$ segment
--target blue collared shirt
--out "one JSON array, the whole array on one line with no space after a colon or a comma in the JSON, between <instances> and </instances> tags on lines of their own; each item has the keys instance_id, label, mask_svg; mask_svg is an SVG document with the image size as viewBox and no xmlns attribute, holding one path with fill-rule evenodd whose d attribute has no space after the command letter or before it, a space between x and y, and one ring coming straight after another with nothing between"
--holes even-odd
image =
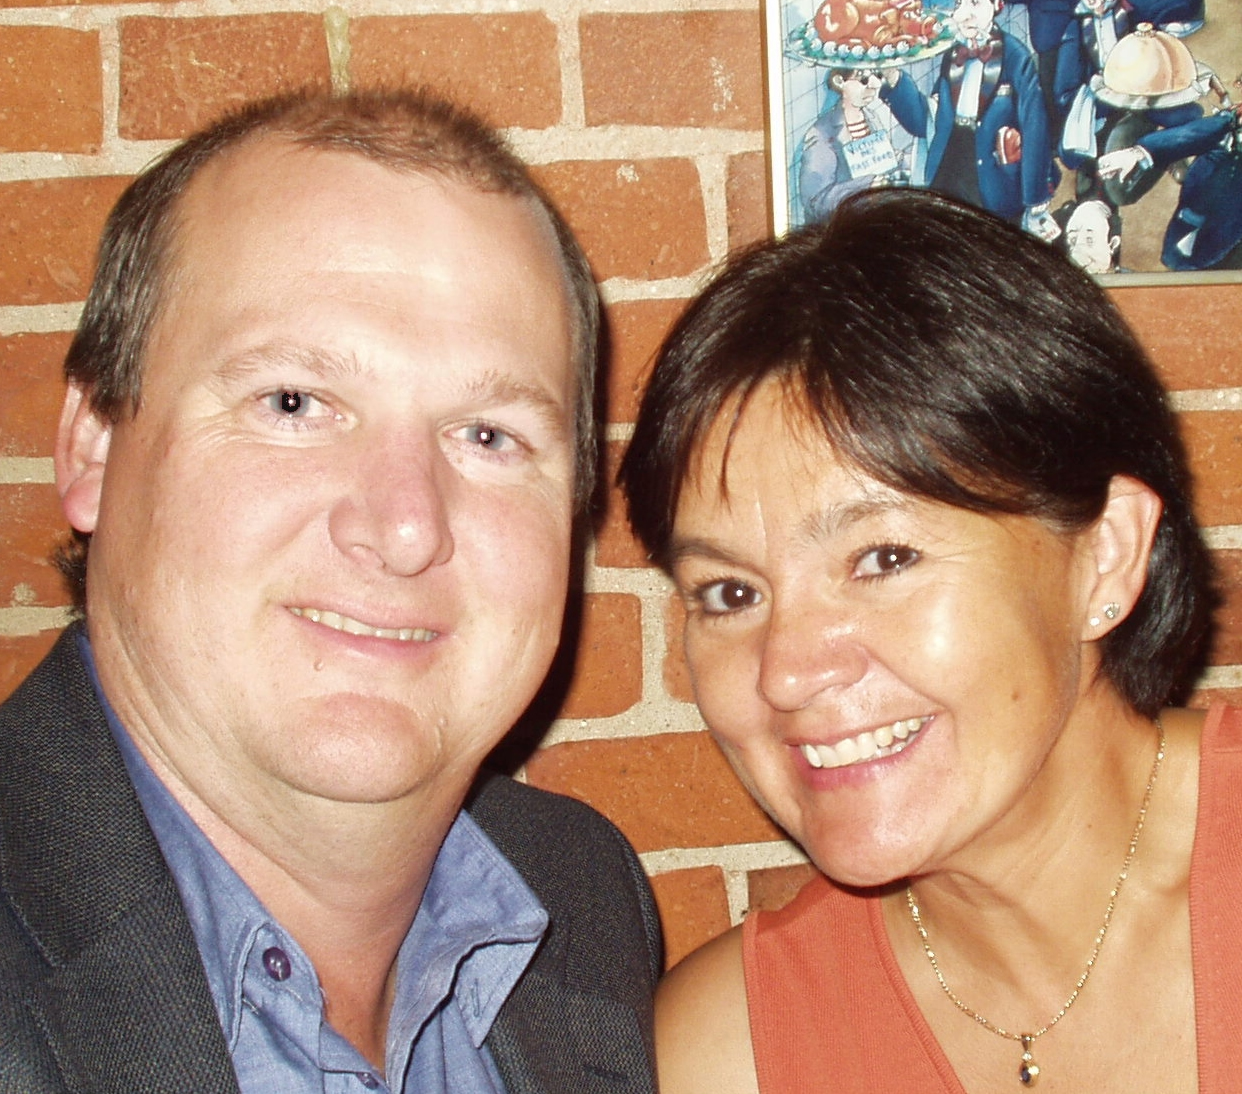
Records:
<instances>
[{"instance_id":1,"label":"blue collared shirt","mask_svg":"<svg viewBox=\"0 0 1242 1094\"><path fill-rule=\"evenodd\" d=\"M111 709L98 685L88 639L81 637L81 651L147 817L182 896L243 1094L319 1091L329 1094L361 1094L369 1090L414 1094L504 1094L504 1087L484 1040L506 998L532 958L548 922L546 912L524 881L468 814L461 813L449 830L435 863L416 917L398 953L394 999L388 1025L384 1080L354 1046L327 1024L317 974L305 954L206 838L150 768Z\"/></svg>"}]
</instances>

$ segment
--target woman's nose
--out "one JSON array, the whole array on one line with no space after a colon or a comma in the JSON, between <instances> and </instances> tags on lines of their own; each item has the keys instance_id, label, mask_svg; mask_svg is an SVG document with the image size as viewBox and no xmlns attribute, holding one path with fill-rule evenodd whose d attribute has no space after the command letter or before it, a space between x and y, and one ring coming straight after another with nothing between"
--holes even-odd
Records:
<instances>
[{"instance_id":1,"label":"woman's nose","mask_svg":"<svg viewBox=\"0 0 1242 1094\"><path fill-rule=\"evenodd\" d=\"M826 690L849 686L863 678L867 669L868 655L853 622L831 612L821 605L804 604L785 608L777 606L772 613L764 639L759 675L759 688L763 697L774 709L791 712L805 708Z\"/></svg>"}]
</instances>

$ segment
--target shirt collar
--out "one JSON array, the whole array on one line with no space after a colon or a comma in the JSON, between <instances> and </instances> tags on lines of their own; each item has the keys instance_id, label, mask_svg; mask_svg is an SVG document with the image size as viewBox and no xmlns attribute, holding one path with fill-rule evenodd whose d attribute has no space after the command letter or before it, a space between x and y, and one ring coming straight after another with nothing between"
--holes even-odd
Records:
<instances>
[{"instance_id":1,"label":"shirt collar","mask_svg":"<svg viewBox=\"0 0 1242 1094\"><path fill-rule=\"evenodd\" d=\"M433 1013L452 998L475 1047L480 1048L505 1000L531 960L549 923L546 911L519 873L465 811L456 817L440 849L414 921L398 953L396 988L388 1035L388 1074L403 1075L416 1037ZM297 967L310 969L310 961L205 836L150 767L111 708L99 683L88 637L80 631L78 646L138 797L179 890L199 948L210 988L231 1052L236 1044L242 1013L243 975L258 938L268 944L273 937Z\"/></svg>"}]
</instances>

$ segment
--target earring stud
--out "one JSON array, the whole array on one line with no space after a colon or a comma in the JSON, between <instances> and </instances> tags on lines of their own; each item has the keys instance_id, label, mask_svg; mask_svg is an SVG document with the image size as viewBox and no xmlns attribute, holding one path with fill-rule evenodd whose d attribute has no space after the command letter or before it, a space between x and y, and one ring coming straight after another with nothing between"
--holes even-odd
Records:
<instances>
[{"instance_id":1,"label":"earring stud","mask_svg":"<svg viewBox=\"0 0 1242 1094\"><path fill-rule=\"evenodd\" d=\"M1116 619L1120 612L1120 604L1116 602L1110 602L1103 606L1102 615L1110 621ZM1101 620L1099 616L1094 615L1089 618L1089 626L1096 627L1101 626Z\"/></svg>"}]
</instances>

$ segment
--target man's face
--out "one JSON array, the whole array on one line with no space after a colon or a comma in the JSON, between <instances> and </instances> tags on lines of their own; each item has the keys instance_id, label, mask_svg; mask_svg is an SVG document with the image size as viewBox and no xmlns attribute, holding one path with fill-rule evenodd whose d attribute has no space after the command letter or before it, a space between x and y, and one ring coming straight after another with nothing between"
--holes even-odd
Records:
<instances>
[{"instance_id":1,"label":"man's face","mask_svg":"<svg viewBox=\"0 0 1242 1094\"><path fill-rule=\"evenodd\" d=\"M167 306L152 330L139 413L109 430L81 411L62 439L61 489L73 525L94 533L88 575L88 623L104 689L132 734L164 775L224 817L292 795L351 802L394 801L433 783L459 795L482 758L522 712L545 674L557 643L567 585L572 500L574 376L570 306L551 227L530 203L432 178L401 174L351 154L300 149L269 138L245 145L205 168L184 199Z\"/></svg>"},{"instance_id":2,"label":"man's face","mask_svg":"<svg viewBox=\"0 0 1242 1094\"><path fill-rule=\"evenodd\" d=\"M1111 233L1108 210L1101 202L1089 201L1081 204L1073 211L1066 225L1065 242L1070 258L1078 265L1089 273L1106 273L1113 269L1115 254L1120 241Z\"/></svg>"},{"instance_id":3,"label":"man's face","mask_svg":"<svg viewBox=\"0 0 1242 1094\"><path fill-rule=\"evenodd\" d=\"M880 77L874 70L859 70L852 74L841 82L841 93L844 101L855 107L861 107L874 101L882 84Z\"/></svg>"},{"instance_id":4,"label":"man's face","mask_svg":"<svg viewBox=\"0 0 1242 1094\"><path fill-rule=\"evenodd\" d=\"M958 0L952 18L958 37L964 41L985 41L990 34L995 14L995 6L992 0Z\"/></svg>"}]
</instances>

